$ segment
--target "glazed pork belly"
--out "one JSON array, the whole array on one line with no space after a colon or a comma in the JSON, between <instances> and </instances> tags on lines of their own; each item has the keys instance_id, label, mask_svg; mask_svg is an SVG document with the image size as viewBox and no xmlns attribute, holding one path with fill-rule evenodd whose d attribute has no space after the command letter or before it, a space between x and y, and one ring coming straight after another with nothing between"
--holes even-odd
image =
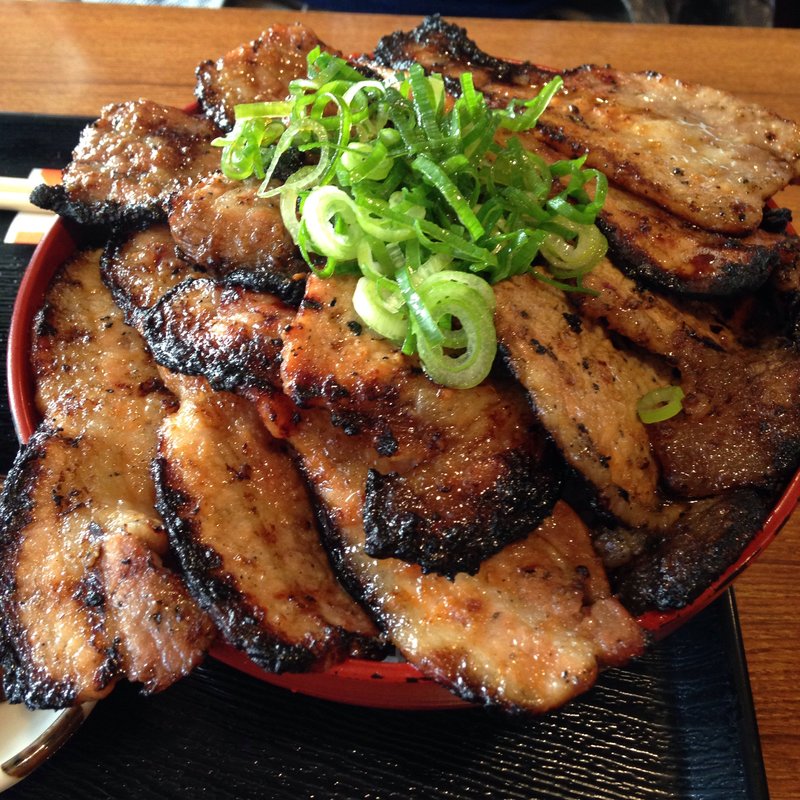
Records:
<instances>
[{"instance_id":1,"label":"glazed pork belly","mask_svg":"<svg viewBox=\"0 0 800 800\"><path fill-rule=\"evenodd\" d=\"M786 234L785 225L772 226L769 219L763 224L775 230L758 229L744 236L732 236L705 230L685 221L654 203L610 183L604 203L597 216L597 225L607 238L610 256L616 265L632 278L659 291L699 297L725 297L756 289L765 283L773 269L786 259L786 254L797 250L798 237ZM552 164L562 159L563 155L539 139L534 131L515 133L499 130L496 139L503 145L514 135L526 150ZM565 179L556 180L554 191L565 188ZM768 210L770 217L780 218L780 209Z\"/></svg>"},{"instance_id":2,"label":"glazed pork belly","mask_svg":"<svg viewBox=\"0 0 800 800\"><path fill-rule=\"evenodd\" d=\"M327 49L312 30L299 23L288 25L273 25L257 39L234 49L216 61L204 61L196 69L197 81L195 94L204 112L225 131L233 127L235 105L241 103L282 100L288 95L290 81L307 75L307 54L316 47Z\"/></svg>"},{"instance_id":3,"label":"glazed pork belly","mask_svg":"<svg viewBox=\"0 0 800 800\"><path fill-rule=\"evenodd\" d=\"M441 575L423 573L420 567L390 558L372 559L366 551L362 511L367 472L379 458L365 436L349 436L332 425L325 409L287 410L281 407L287 398L264 393L259 400L264 420L291 443L324 511L329 546L342 579L370 609L393 643L413 665L466 699L515 710L542 712L559 705L590 687L601 667L621 664L642 652L645 638L634 620L610 592L601 562L593 551L588 532L575 513L563 502L532 532L484 561L476 575L458 574L452 581ZM274 425L279 418L287 424Z\"/></svg>"},{"instance_id":4,"label":"glazed pork belly","mask_svg":"<svg viewBox=\"0 0 800 800\"><path fill-rule=\"evenodd\" d=\"M595 296L576 297L580 313L620 334L648 352L667 357L677 370L675 379L685 394L682 413L664 421L646 426L656 459L660 466L662 486L673 496L687 498L709 497L737 487L748 486L768 490L777 488L800 463L800 372L796 352L778 337L761 337L752 344L713 315L713 306L683 308L680 301L657 296L637 286L604 260L588 276L586 286L600 292Z\"/></svg>"},{"instance_id":5,"label":"glazed pork belly","mask_svg":"<svg viewBox=\"0 0 800 800\"><path fill-rule=\"evenodd\" d=\"M607 67L586 66L562 72L564 86L541 116L535 135L569 158L588 154L586 164L604 172L613 182L703 229L738 236L755 230L761 222L764 200L800 177L800 130L795 124L719 90L685 83L656 73L627 73ZM493 105L505 106L511 99L529 99L558 73L528 64L510 64L481 52L462 29L433 16L413 30L385 37L375 49L375 60L384 67L401 68L414 61L455 80L462 71L472 71L476 85Z\"/></svg>"},{"instance_id":6,"label":"glazed pork belly","mask_svg":"<svg viewBox=\"0 0 800 800\"><path fill-rule=\"evenodd\" d=\"M298 305L303 293L305 277L309 270L283 223L278 197L260 198L256 194L262 182L254 178L243 181L232 181L217 173L185 189L171 201L169 220L172 235L183 253L190 259L208 270L210 274L227 284L240 285L253 290L274 293L290 304Z\"/></svg>"},{"instance_id":7,"label":"glazed pork belly","mask_svg":"<svg viewBox=\"0 0 800 800\"><path fill-rule=\"evenodd\" d=\"M84 129L71 161L64 171L62 184L52 187L41 184L31 195L32 202L82 224L108 226L127 226L165 217L169 197L180 187L209 174L219 167L219 150L210 144L220 131L207 119L146 100L137 100L106 106L96 122Z\"/></svg>"},{"instance_id":8,"label":"glazed pork belly","mask_svg":"<svg viewBox=\"0 0 800 800\"><path fill-rule=\"evenodd\" d=\"M674 495L691 498L711 496L730 488L750 486L775 491L789 478L800 462L800 366L796 352L786 347L764 346L731 353L717 353L704 349L687 347L680 357L681 385L685 395L682 413L648 427L654 452L659 461L664 485Z\"/></svg>"},{"instance_id":9,"label":"glazed pork belly","mask_svg":"<svg viewBox=\"0 0 800 800\"><path fill-rule=\"evenodd\" d=\"M284 391L301 405L326 407L334 423L351 435L362 431L386 460L386 466L368 472L364 513L368 554L378 557L395 557L422 565L423 570L451 575L459 571L476 572L484 558L534 528L552 506L560 485L560 471L519 388L504 378L489 379L473 389L454 390L435 384L422 373L418 361L399 352L394 344L365 328L353 308L354 278L324 279L311 276L299 312L284 332L281 371Z\"/></svg>"},{"instance_id":10,"label":"glazed pork belly","mask_svg":"<svg viewBox=\"0 0 800 800\"><path fill-rule=\"evenodd\" d=\"M640 614L653 610L666 611L683 608L694 600L716 580L739 556L744 548L763 524L774 501L769 494L749 488L744 488L725 492L685 505L682 514L667 527L630 529L623 526L597 527L593 530L593 544L608 570L613 590L631 613Z\"/></svg>"},{"instance_id":11,"label":"glazed pork belly","mask_svg":"<svg viewBox=\"0 0 800 800\"><path fill-rule=\"evenodd\" d=\"M207 378L215 389L235 389L242 386L265 388L280 386L279 364L282 331L296 313L271 294L255 292L240 286L227 287L205 276L205 272L177 249L166 225L158 226L116 238L107 246L102 259L103 281L112 288L115 301L146 341L157 363L174 372Z\"/></svg>"},{"instance_id":12,"label":"glazed pork belly","mask_svg":"<svg viewBox=\"0 0 800 800\"><path fill-rule=\"evenodd\" d=\"M118 234L107 243L101 259L101 275L106 286L111 290L115 303L124 313L126 323L136 326L137 322L153 307L165 293L185 280L204 275L204 271L180 253L166 224L160 223L132 233Z\"/></svg>"},{"instance_id":13,"label":"glazed pork belly","mask_svg":"<svg viewBox=\"0 0 800 800\"><path fill-rule=\"evenodd\" d=\"M692 303L677 297L660 294L645 287L628 277L607 258L602 258L583 279L583 285L591 294L575 293L571 299L582 317L600 323L650 353L664 357L675 363L688 342L717 351L733 350L741 347L736 332L729 327L723 315L711 304Z\"/></svg>"},{"instance_id":14,"label":"glazed pork belly","mask_svg":"<svg viewBox=\"0 0 800 800\"><path fill-rule=\"evenodd\" d=\"M273 438L264 427L253 404L228 392L214 392L204 380L170 376L167 381L180 397L180 409L165 420L160 432L159 454L155 464L158 505L167 525L173 550L179 556L189 590L210 615L227 642L246 653L260 667L275 672L323 669L347 657L379 654L378 632L366 613L338 584L322 545L307 488L284 444Z\"/></svg>"},{"instance_id":15,"label":"glazed pork belly","mask_svg":"<svg viewBox=\"0 0 800 800\"><path fill-rule=\"evenodd\" d=\"M598 506L631 526L645 525L663 505L658 489L659 471L651 452L648 433L636 413L637 399L670 381L670 369L666 364L640 357L637 353L617 348L602 326L577 315L562 291L525 274L496 284L495 324L504 359L530 396L539 418L568 463L596 489Z\"/></svg>"},{"instance_id":16,"label":"glazed pork belly","mask_svg":"<svg viewBox=\"0 0 800 800\"><path fill-rule=\"evenodd\" d=\"M796 237L757 229L743 236L731 236L704 230L673 215L652 202L610 186L603 208L598 215L597 225L606 237L615 263L629 275L658 289L677 294L724 297L758 289L781 261L783 250L796 246Z\"/></svg>"},{"instance_id":17,"label":"glazed pork belly","mask_svg":"<svg viewBox=\"0 0 800 800\"><path fill-rule=\"evenodd\" d=\"M281 387L280 363L283 331L294 317L295 309L288 307L275 296L238 287L225 287L210 279L199 279L183 283L163 297L141 322L141 331L157 362L168 369L182 374L206 377L215 389L232 391L248 387L265 389Z\"/></svg>"},{"instance_id":18,"label":"glazed pork belly","mask_svg":"<svg viewBox=\"0 0 800 800\"><path fill-rule=\"evenodd\" d=\"M157 428L175 405L137 333L126 325L99 277L100 251L85 251L68 262L50 286L42 313L37 317L32 361L42 425L17 457L2 496L0 570L4 682L8 699L35 707L62 707L106 695L121 676L141 684L145 692L159 691L189 672L202 658L216 633L209 619L192 600L178 576L165 566L167 540L155 503L150 463L155 453Z\"/></svg>"},{"instance_id":19,"label":"glazed pork belly","mask_svg":"<svg viewBox=\"0 0 800 800\"><path fill-rule=\"evenodd\" d=\"M351 435L364 429L381 457L380 466L368 474L367 509L370 553L396 556L424 564L424 568L450 574L463 570L476 571L484 557L526 532L549 511L560 487L560 467L539 431L522 392L506 378L461 394L433 384L423 375L415 362L395 352L391 344L365 331L352 309L350 281L323 281L311 278L303 306L298 314L273 297L240 289L224 288L207 279L186 282L167 293L142 321L141 328L158 362L185 374L205 376L214 386L247 395L249 389L302 393L305 402L325 404L331 417ZM319 393L304 391L307 386L328 387ZM317 337L336 336L319 348ZM310 325L308 315L323 311ZM388 395L403 394L399 402ZM341 388L328 392L339 380Z\"/></svg>"},{"instance_id":20,"label":"glazed pork belly","mask_svg":"<svg viewBox=\"0 0 800 800\"><path fill-rule=\"evenodd\" d=\"M374 624L337 583L323 549L305 485L284 445L271 438L248 400L214 388L203 378L188 378L163 369L159 373L180 400L180 409L165 419L159 433L158 456L153 464L159 507L191 593L208 612L226 641L269 671L300 671L323 668L350 655L372 656L382 651ZM148 340L154 341L156 357L187 372L215 377L218 384L271 386L270 381L276 379L280 342L274 338L294 313L272 296L219 286L210 279L190 277L175 285L181 274L171 257L156 257L165 234L162 228L135 234L113 249L114 257L105 260L105 278L117 287L116 297Z\"/></svg>"}]
</instances>

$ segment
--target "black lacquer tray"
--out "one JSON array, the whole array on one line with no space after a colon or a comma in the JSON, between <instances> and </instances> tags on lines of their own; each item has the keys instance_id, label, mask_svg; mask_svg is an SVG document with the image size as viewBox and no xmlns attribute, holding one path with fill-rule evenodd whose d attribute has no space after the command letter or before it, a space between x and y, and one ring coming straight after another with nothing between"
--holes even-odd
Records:
<instances>
[{"instance_id":1,"label":"black lacquer tray","mask_svg":"<svg viewBox=\"0 0 800 800\"><path fill-rule=\"evenodd\" d=\"M120 687L96 709L76 735L43 767L6 793L8 798L54 800L65 798L287 798L346 798L364 800L495 798L539 800L767 800L768 796L733 597L729 592L632 666L606 672L592 691L560 711L541 718L508 717L478 709L424 712L383 711L342 705L291 694L210 660L185 680L157 697L141 698L132 687ZM85 121L74 118L0 114L0 175L25 176L33 166L50 167L64 165ZM0 244L0 335L5 340L16 288L33 248ZM0 396L0 469L7 471L17 447L3 374ZM0 234L4 234L12 214L0 212Z\"/></svg>"}]
</instances>

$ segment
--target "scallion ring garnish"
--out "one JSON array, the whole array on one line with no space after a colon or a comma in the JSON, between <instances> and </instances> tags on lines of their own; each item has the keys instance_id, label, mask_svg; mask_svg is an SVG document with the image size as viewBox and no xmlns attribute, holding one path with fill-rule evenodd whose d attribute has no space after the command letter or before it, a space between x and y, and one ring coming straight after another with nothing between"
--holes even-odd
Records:
<instances>
[{"instance_id":1,"label":"scallion ring garnish","mask_svg":"<svg viewBox=\"0 0 800 800\"><path fill-rule=\"evenodd\" d=\"M665 386L651 391L640 398L637 404L637 412L641 421L646 424L662 422L675 416L683 410L682 401L685 395L680 386Z\"/></svg>"},{"instance_id":2,"label":"scallion ring garnish","mask_svg":"<svg viewBox=\"0 0 800 800\"><path fill-rule=\"evenodd\" d=\"M557 76L528 102L513 101L505 110L490 109L469 72L460 76L461 95L449 105L441 75L426 75L419 64L382 81L366 78L344 60L316 49L308 55L308 77L290 82L287 101L236 105L236 122L231 133L213 142L222 148L222 171L231 179L261 178L260 197L280 196L280 207L286 228L316 275L360 274L354 297L356 312L374 332L398 344L404 353L416 353L430 378L445 385L465 388L478 384L487 376L496 352L493 283L524 272L570 291L585 291L580 279L605 253L606 241L593 222L607 194L607 181L598 171L584 168L585 156L548 165L540 156L526 151L513 135L500 145L497 134L501 128L514 132L531 129L563 83ZM278 188L270 183L280 161L291 148L308 161Z\"/></svg>"}]
</instances>

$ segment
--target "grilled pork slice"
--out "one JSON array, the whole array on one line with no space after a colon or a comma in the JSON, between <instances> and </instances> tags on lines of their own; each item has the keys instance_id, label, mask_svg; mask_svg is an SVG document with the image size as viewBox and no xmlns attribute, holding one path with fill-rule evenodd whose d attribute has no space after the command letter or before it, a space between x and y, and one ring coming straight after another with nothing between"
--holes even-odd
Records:
<instances>
[{"instance_id":1,"label":"grilled pork slice","mask_svg":"<svg viewBox=\"0 0 800 800\"><path fill-rule=\"evenodd\" d=\"M563 703L591 686L600 667L621 664L643 651L643 635L634 620L610 593L600 560L593 552L588 532L574 513L562 502L535 531L486 560L476 575L458 574L452 581L394 559L372 559L366 552L361 510L367 469L378 456L364 437L349 437L332 426L324 410L299 411L300 422L284 429L327 515L329 544L343 579L355 587L395 645L411 663L464 698L511 709L542 712ZM263 415L270 424L284 412L269 407L270 397Z\"/></svg>"},{"instance_id":2,"label":"grilled pork slice","mask_svg":"<svg viewBox=\"0 0 800 800\"><path fill-rule=\"evenodd\" d=\"M533 83L531 76L551 74L526 62L508 62L485 53L468 37L465 29L446 21L437 14L426 17L416 28L409 31L397 31L381 38L373 52L372 60L378 66L394 70L405 69L418 62L429 72L436 72L451 80L451 88L456 88L459 75L466 70L472 72L476 88L497 84L512 84L527 88Z\"/></svg>"},{"instance_id":3,"label":"grilled pork slice","mask_svg":"<svg viewBox=\"0 0 800 800\"><path fill-rule=\"evenodd\" d=\"M189 672L202 658L213 637L213 626L186 592L180 580L160 563L167 541L151 505L144 502L130 479L130 454L118 440L89 433L73 440L43 425L22 450L13 467L0 504L2 531L0 558L0 613L3 640L2 659L5 692L10 702L23 702L31 708L61 708L106 695L121 676L142 684L146 693L161 690Z\"/></svg>"},{"instance_id":4,"label":"grilled pork slice","mask_svg":"<svg viewBox=\"0 0 800 800\"><path fill-rule=\"evenodd\" d=\"M106 106L96 122L84 129L69 165L64 172L62 185L51 187L40 185L30 196L33 203L84 224L126 225L165 217L168 197L180 187L212 172L219 167L220 151L210 145L219 130L207 119L188 114L176 108L160 105L147 100L139 100Z\"/></svg>"},{"instance_id":5,"label":"grilled pork slice","mask_svg":"<svg viewBox=\"0 0 800 800\"><path fill-rule=\"evenodd\" d=\"M780 263L770 276L767 291L781 332L796 343L800 341L800 243L796 240L782 250Z\"/></svg>"},{"instance_id":6,"label":"grilled pork slice","mask_svg":"<svg viewBox=\"0 0 800 800\"><path fill-rule=\"evenodd\" d=\"M153 494L148 468L155 446L155 431L164 415L174 409L176 401L160 380L157 369L137 332L124 323L122 315L101 280L99 266L101 250L80 253L58 273L51 284L42 308L35 317L31 361L36 387L37 408L45 420L69 437L77 437L96 426L98 433L111 434L104 426L113 425L115 434L140 458L142 492Z\"/></svg>"},{"instance_id":7,"label":"grilled pork slice","mask_svg":"<svg viewBox=\"0 0 800 800\"><path fill-rule=\"evenodd\" d=\"M782 249L791 246L794 238L758 229L742 237L729 236L704 230L678 218L653 203L611 186L596 222L607 238L612 259L630 276L661 289L682 294L726 296L757 288L765 282L774 268L780 263Z\"/></svg>"},{"instance_id":8,"label":"grilled pork slice","mask_svg":"<svg viewBox=\"0 0 800 800\"><path fill-rule=\"evenodd\" d=\"M608 240L610 258L629 276L656 289L678 294L706 296L728 296L761 286L775 266L780 263L785 249L797 248L797 237L787 235L784 229L770 231L759 229L744 237L735 237L706 231L679 218L655 204L610 183L604 204L597 217L597 223ZM512 135L517 137L525 148L552 164L564 157L531 132L516 134L500 130L495 139L504 144ZM567 181L562 178L560 182L562 189Z\"/></svg>"},{"instance_id":9,"label":"grilled pork slice","mask_svg":"<svg viewBox=\"0 0 800 800\"><path fill-rule=\"evenodd\" d=\"M468 390L454 390L432 383L421 371L417 361L401 354L392 343L363 328L351 303L355 279L322 280L310 276L300 311L284 333L281 372L285 392L303 404L324 406L346 433L366 432L386 460L382 468L369 471L364 510L368 554L378 557L396 557L446 575L476 571L484 558L531 530L553 506L560 484L560 472L521 391L509 381L495 379Z\"/></svg>"},{"instance_id":10,"label":"grilled pork slice","mask_svg":"<svg viewBox=\"0 0 800 800\"><path fill-rule=\"evenodd\" d=\"M208 278L191 278L201 273L197 267L178 254L166 226L158 226L107 246L102 262L103 279L113 290L115 301L146 341L156 362L176 373L206 377L216 389L234 389L244 386L266 388L280 386L279 365L282 331L296 313L271 295L258 293L239 287L225 287Z\"/></svg>"},{"instance_id":11,"label":"grilled pork slice","mask_svg":"<svg viewBox=\"0 0 800 800\"><path fill-rule=\"evenodd\" d=\"M169 222L172 234L183 252L197 263L207 268L211 274L227 283L242 285L255 290L275 293L288 303L298 305L302 297L307 267L282 221L278 198L259 199L256 195L261 180L231 181L220 174L215 174L191 186L187 187L174 198L171 204Z\"/></svg>"},{"instance_id":12,"label":"grilled pork slice","mask_svg":"<svg viewBox=\"0 0 800 800\"><path fill-rule=\"evenodd\" d=\"M666 421L648 426L653 448L661 466L663 480L672 492L683 497L707 497L728 489L747 486L776 489L800 464L800 361L795 350L766 345L729 354L696 348L687 349L679 361L682 388L685 394L682 413Z\"/></svg>"},{"instance_id":13,"label":"grilled pork slice","mask_svg":"<svg viewBox=\"0 0 800 800\"><path fill-rule=\"evenodd\" d=\"M587 277L586 286L600 292L596 297L584 296L576 299L582 315L606 323L608 327L650 352L667 357L679 370L679 382L685 394L682 413L664 422L646 426L665 486L675 495L688 498L709 497L740 486L775 488L795 469L800 459L800 437L797 432L800 421L800 365L796 352L769 338L752 347L745 347L741 335L714 318L711 306L695 313L667 299L639 289L604 260Z\"/></svg>"},{"instance_id":14,"label":"grilled pork slice","mask_svg":"<svg viewBox=\"0 0 800 800\"><path fill-rule=\"evenodd\" d=\"M280 386L279 368L283 331L293 318L296 312L271 295L253 292L242 287L224 287L209 279L200 279L183 283L165 295L142 321L141 331L157 363L181 374L206 377L215 389L232 391L246 387L271 388Z\"/></svg>"},{"instance_id":15,"label":"grilled pork slice","mask_svg":"<svg viewBox=\"0 0 800 800\"><path fill-rule=\"evenodd\" d=\"M669 383L669 370L630 351L618 349L601 326L576 315L562 292L526 274L498 283L495 287L497 303L495 318L497 334L506 362L529 393L541 421L570 465L596 489L601 506L632 526L644 525L661 506L658 487L658 468L650 449L648 434L636 413L636 402L647 392Z\"/></svg>"},{"instance_id":16,"label":"grilled pork slice","mask_svg":"<svg viewBox=\"0 0 800 800\"><path fill-rule=\"evenodd\" d=\"M104 282L111 291L115 302L124 312L126 323L139 327L140 320L166 292L186 279L201 276L203 271L179 252L166 225L158 224L144 230L115 237L106 245L101 262L101 274Z\"/></svg>"},{"instance_id":17,"label":"grilled pork slice","mask_svg":"<svg viewBox=\"0 0 800 800\"><path fill-rule=\"evenodd\" d=\"M615 183L654 202L698 227L727 234L742 234L756 229L761 221L764 201L785 185L800 178L800 128L766 110L712 88L689 84L655 73L626 73L607 67L587 66L563 72L564 90L557 94L541 117L535 134L571 158L588 152L587 164L604 172ZM433 17L413 31L396 34L380 42L375 57L386 66L404 66L411 59L419 60L427 69L455 77L466 69L475 73L475 83L493 104L504 105L512 98L530 98L557 73L527 64L502 66L502 62L480 52L463 30Z\"/></svg>"},{"instance_id":18,"label":"grilled pork slice","mask_svg":"<svg viewBox=\"0 0 800 800\"><path fill-rule=\"evenodd\" d=\"M607 259L603 259L582 279L583 287L595 291L595 295L577 293L571 298L579 310L581 316L604 324L611 330L624 336L648 352L666 357L676 364L686 347L694 345L718 351L736 350L739 346L736 332L730 329L724 319L720 318L710 304L690 304L673 297L669 298L645 288L626 276Z\"/></svg>"},{"instance_id":19,"label":"grilled pork slice","mask_svg":"<svg viewBox=\"0 0 800 800\"><path fill-rule=\"evenodd\" d=\"M258 39L234 49L215 62L209 60L201 63L196 69L197 81L195 94L205 113L225 130L232 128L235 120L234 111L235 104L286 99L290 81L307 75L307 54L317 46L327 49L312 30L296 22L290 25L274 25L261 34Z\"/></svg>"},{"instance_id":20,"label":"grilled pork slice","mask_svg":"<svg viewBox=\"0 0 800 800\"><path fill-rule=\"evenodd\" d=\"M375 650L376 628L370 619L337 582L320 540L307 489L283 443L272 438L261 422L255 407L245 399L223 392L214 392L203 382L194 387L183 378L180 411L166 419L160 433L159 457L155 466L159 508L167 524L173 550L178 553L190 592L212 617L225 639L263 668L277 672L322 668L350 655L363 655Z\"/></svg>"},{"instance_id":21,"label":"grilled pork slice","mask_svg":"<svg viewBox=\"0 0 800 800\"><path fill-rule=\"evenodd\" d=\"M768 495L749 489L741 489L692 503L684 514L667 530L657 531L644 529L634 530L618 529L602 531L594 540L594 545L610 572L613 587L627 609L636 614L651 610L665 611L686 606L712 584L739 556L746 545L763 524L772 505Z\"/></svg>"},{"instance_id":22,"label":"grilled pork slice","mask_svg":"<svg viewBox=\"0 0 800 800\"><path fill-rule=\"evenodd\" d=\"M32 363L37 386L37 402L45 422L18 459L2 498L1 527L4 672L8 697L35 706L61 706L104 695L121 675L143 684L145 691L157 691L186 674L201 659L215 632L210 621L189 596L180 580L160 563L167 550L167 539L157 512L150 463L155 454L157 428L176 402L161 382L138 334L124 323L99 275L100 250L78 254L53 280L37 322Z\"/></svg>"}]
</instances>

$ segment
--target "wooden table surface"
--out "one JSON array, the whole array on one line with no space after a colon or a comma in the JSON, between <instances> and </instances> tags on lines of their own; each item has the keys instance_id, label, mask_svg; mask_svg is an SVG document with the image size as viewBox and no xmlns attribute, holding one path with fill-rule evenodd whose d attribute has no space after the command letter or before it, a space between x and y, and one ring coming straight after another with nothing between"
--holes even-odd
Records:
<instances>
[{"instance_id":1,"label":"wooden table surface","mask_svg":"<svg viewBox=\"0 0 800 800\"><path fill-rule=\"evenodd\" d=\"M230 9L211 11L159 8L101 7L66 3L0 3L4 76L0 82L0 111L96 115L104 103L140 97L183 106L192 100L194 66L254 37L271 22L302 18L326 41L348 52L369 51L382 34L418 23L418 18ZM650 69L723 89L766 106L787 117L800 121L800 30L667 27L537 21L460 20L485 50L506 57L527 59L556 67L569 67L588 62L607 63L628 70ZM796 512L772 546L736 583L736 592L772 800L796 800L800 795L800 629L796 605L800 592L800 513ZM794 186L777 199L792 209L800 221L800 188Z\"/></svg>"}]
</instances>

